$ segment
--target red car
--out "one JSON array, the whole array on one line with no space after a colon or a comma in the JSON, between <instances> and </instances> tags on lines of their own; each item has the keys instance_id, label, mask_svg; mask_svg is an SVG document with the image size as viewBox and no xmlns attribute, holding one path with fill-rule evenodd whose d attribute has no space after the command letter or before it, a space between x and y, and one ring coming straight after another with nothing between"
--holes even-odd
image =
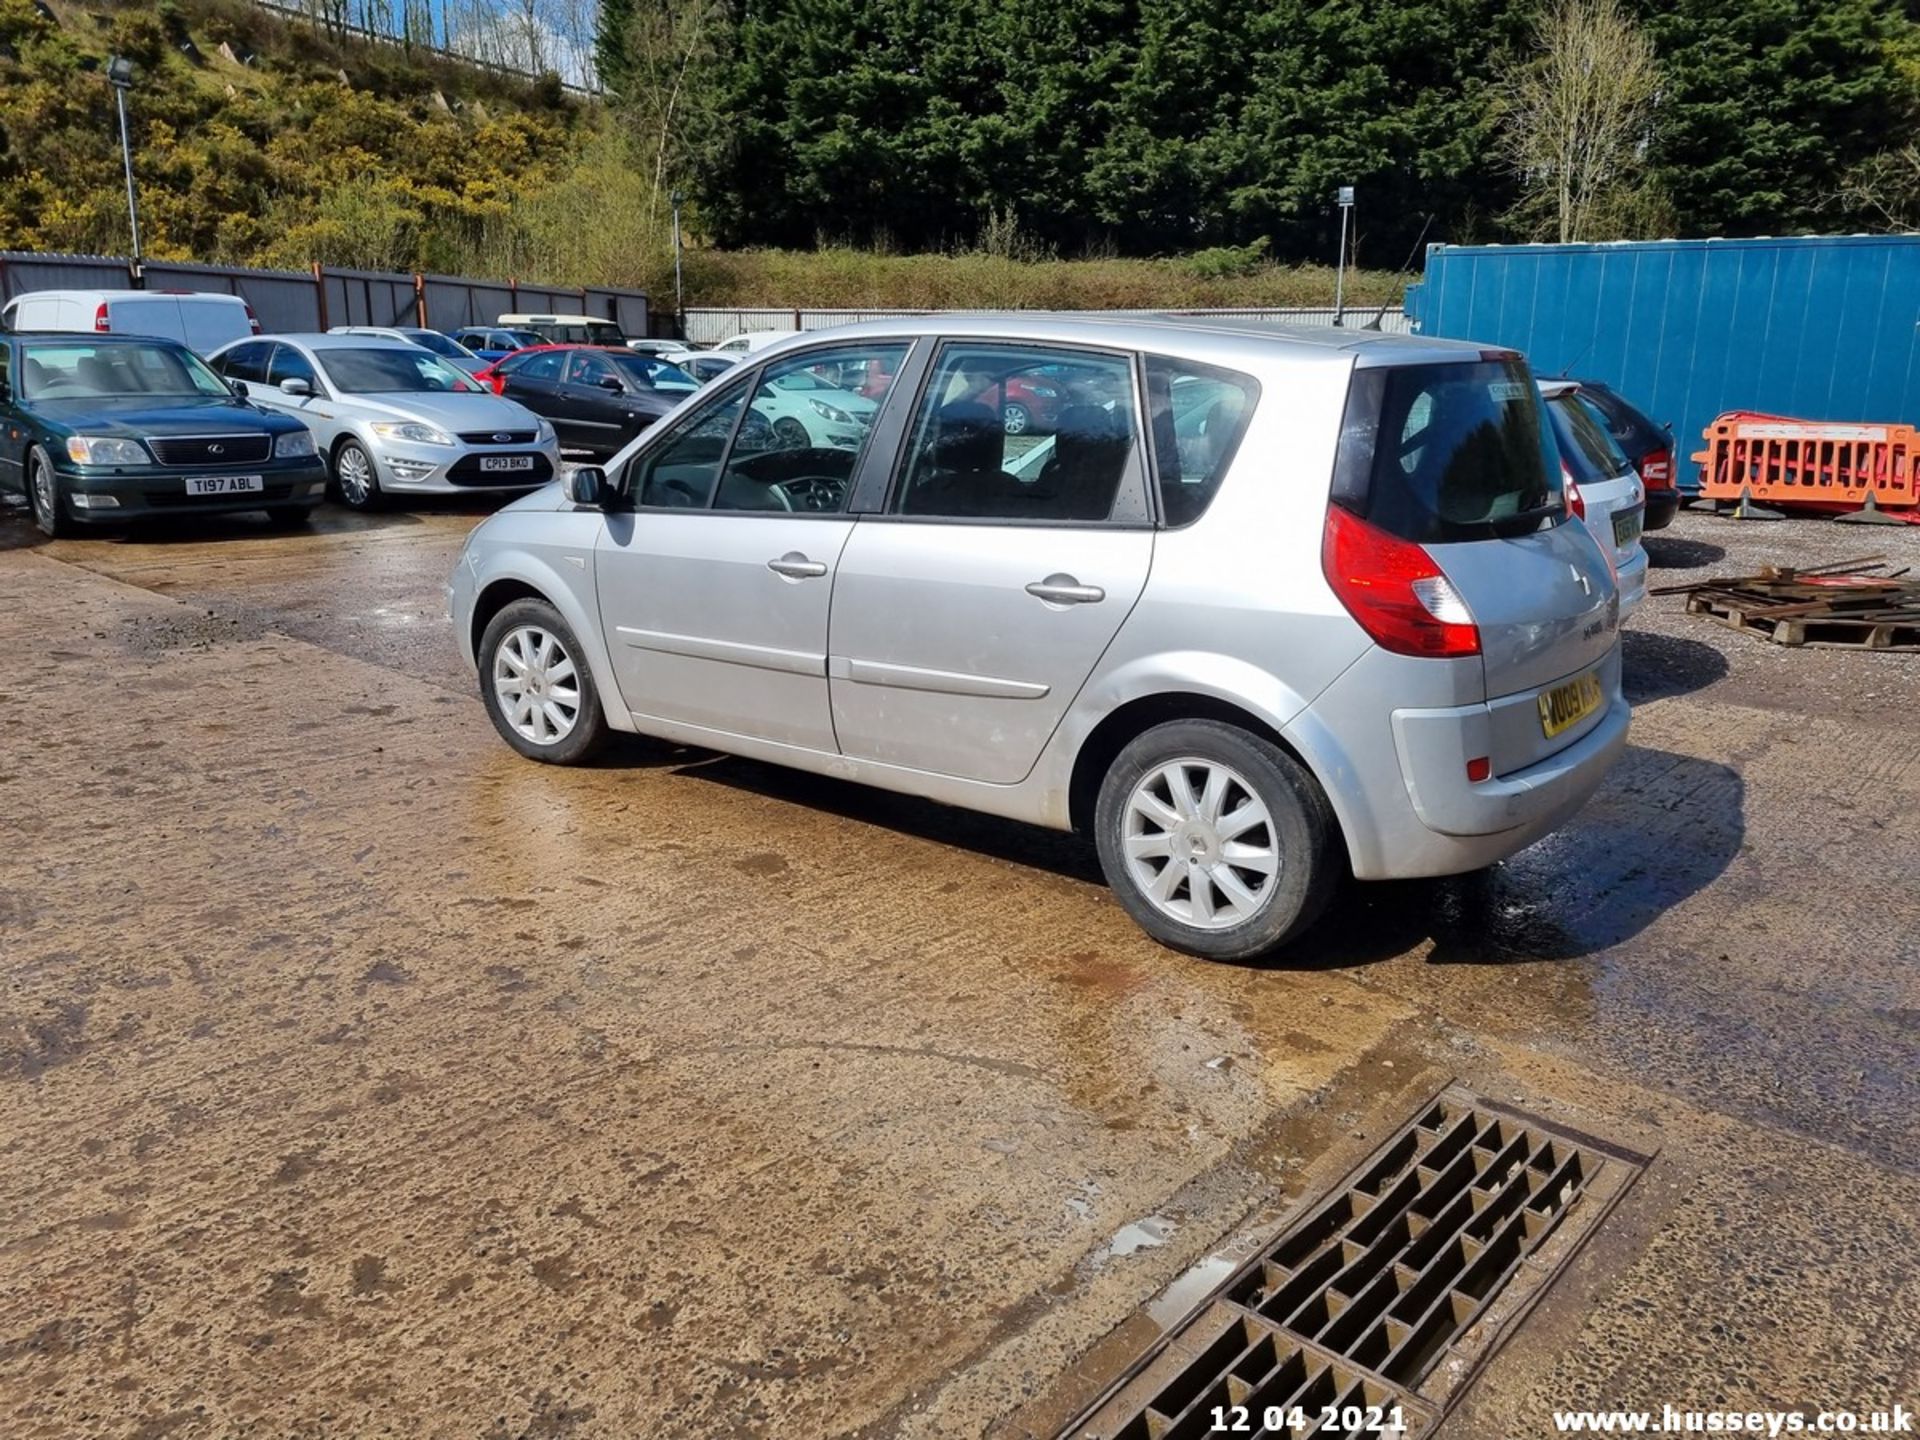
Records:
<instances>
[{"instance_id":1,"label":"red car","mask_svg":"<svg viewBox=\"0 0 1920 1440\"><path fill-rule=\"evenodd\" d=\"M1000 413L1007 434L1053 433L1065 408L1076 405L1103 405L1116 397L1101 389L1106 377L1102 370L1050 362L1017 371L987 381L971 394L957 397L986 405Z\"/></svg>"}]
</instances>

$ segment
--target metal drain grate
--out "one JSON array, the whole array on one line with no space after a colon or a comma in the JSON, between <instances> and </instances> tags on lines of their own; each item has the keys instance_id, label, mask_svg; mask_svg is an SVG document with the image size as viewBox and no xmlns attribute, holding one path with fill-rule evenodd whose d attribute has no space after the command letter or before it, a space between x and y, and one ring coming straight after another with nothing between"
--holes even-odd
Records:
<instances>
[{"instance_id":1,"label":"metal drain grate","mask_svg":"<svg viewBox=\"0 0 1920 1440\"><path fill-rule=\"evenodd\" d=\"M1366 1425L1399 1406L1406 1438L1430 1431L1461 1387L1647 1162L1643 1157L1449 1088L1426 1104L1332 1194L1235 1273L1203 1308L1149 1352L1095 1408L1061 1433L1077 1440L1179 1440L1225 1434L1280 1437L1376 1435Z\"/></svg>"}]
</instances>

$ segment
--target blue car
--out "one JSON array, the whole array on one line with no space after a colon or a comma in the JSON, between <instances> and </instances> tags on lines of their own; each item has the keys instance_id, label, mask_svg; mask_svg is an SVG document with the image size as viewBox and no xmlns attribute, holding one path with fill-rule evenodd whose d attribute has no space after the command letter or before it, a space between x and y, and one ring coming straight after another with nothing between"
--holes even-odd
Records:
<instances>
[{"instance_id":1,"label":"blue car","mask_svg":"<svg viewBox=\"0 0 1920 1440\"><path fill-rule=\"evenodd\" d=\"M263 511L277 523L302 524L325 495L327 472L309 431L298 419L256 407L236 393L186 346L168 339L82 333L0 333L0 488L26 494L37 526L50 537L68 534L80 525L118 523L164 515Z\"/></svg>"},{"instance_id":2,"label":"blue car","mask_svg":"<svg viewBox=\"0 0 1920 1440\"><path fill-rule=\"evenodd\" d=\"M493 363L518 350L546 344L546 340L535 332L499 327L476 326L462 329L452 333L451 339L483 360Z\"/></svg>"}]
</instances>

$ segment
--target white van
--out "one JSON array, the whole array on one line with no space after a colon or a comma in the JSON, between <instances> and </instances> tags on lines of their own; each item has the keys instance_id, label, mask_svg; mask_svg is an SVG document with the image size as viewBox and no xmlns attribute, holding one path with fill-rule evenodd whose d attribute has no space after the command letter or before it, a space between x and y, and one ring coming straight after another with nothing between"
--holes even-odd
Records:
<instances>
[{"instance_id":1,"label":"white van","mask_svg":"<svg viewBox=\"0 0 1920 1440\"><path fill-rule=\"evenodd\" d=\"M517 313L499 315L494 323L499 327L531 331L542 336L548 343L624 347L628 338L617 323L609 319L581 314Z\"/></svg>"},{"instance_id":2,"label":"white van","mask_svg":"<svg viewBox=\"0 0 1920 1440\"><path fill-rule=\"evenodd\" d=\"M174 290L51 290L23 293L0 306L0 326L7 331L58 331L125 334L177 340L203 356L226 344L259 333L260 327L246 300L234 295Z\"/></svg>"}]
</instances>

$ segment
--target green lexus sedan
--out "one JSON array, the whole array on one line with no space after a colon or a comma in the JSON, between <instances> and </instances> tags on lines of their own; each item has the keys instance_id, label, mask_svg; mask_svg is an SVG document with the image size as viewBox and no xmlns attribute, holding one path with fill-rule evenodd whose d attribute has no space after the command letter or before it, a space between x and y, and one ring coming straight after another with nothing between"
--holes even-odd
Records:
<instances>
[{"instance_id":1,"label":"green lexus sedan","mask_svg":"<svg viewBox=\"0 0 1920 1440\"><path fill-rule=\"evenodd\" d=\"M185 346L167 339L76 333L0 333L0 490L25 493L37 526L50 537L64 535L83 525L121 523L165 515L263 511L278 523L301 524L324 497L328 477L309 430L296 418L257 407L238 394Z\"/></svg>"}]
</instances>

